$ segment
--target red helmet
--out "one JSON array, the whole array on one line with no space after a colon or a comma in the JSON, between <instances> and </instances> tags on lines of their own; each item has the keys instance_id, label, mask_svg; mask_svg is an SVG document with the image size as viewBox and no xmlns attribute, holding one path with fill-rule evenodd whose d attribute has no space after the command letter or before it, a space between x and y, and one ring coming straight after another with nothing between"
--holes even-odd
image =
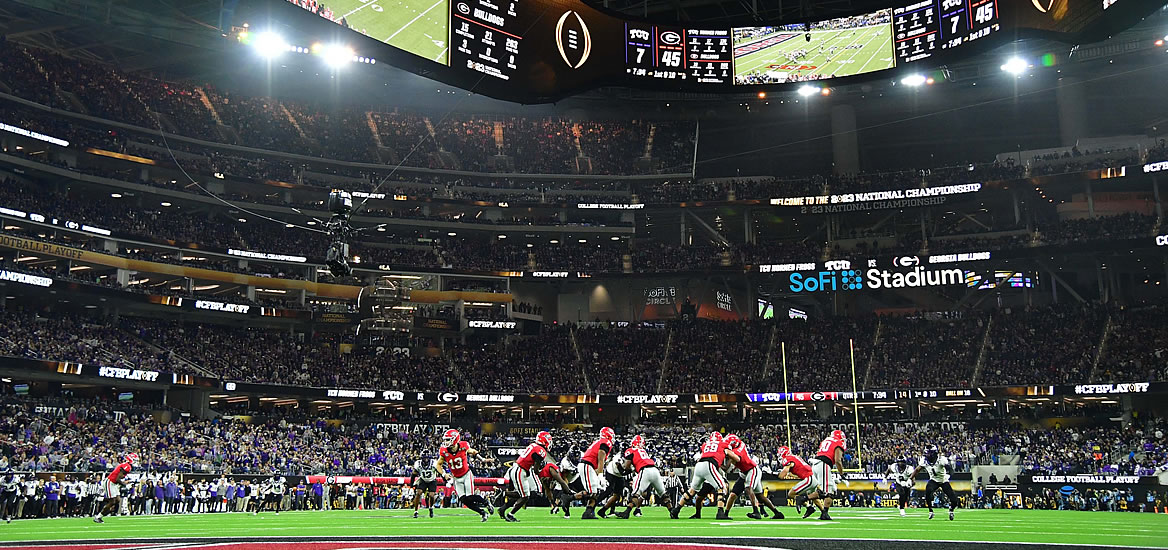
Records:
<instances>
[{"instance_id":1,"label":"red helmet","mask_svg":"<svg viewBox=\"0 0 1168 550\"><path fill-rule=\"evenodd\" d=\"M133 465L137 463L139 459L139 457L137 453L129 453L126 457L126 461Z\"/></svg>"},{"instance_id":2,"label":"red helmet","mask_svg":"<svg viewBox=\"0 0 1168 550\"><path fill-rule=\"evenodd\" d=\"M790 455L790 448L786 446L780 446L777 450L778 457L781 459L785 458Z\"/></svg>"},{"instance_id":3,"label":"red helmet","mask_svg":"<svg viewBox=\"0 0 1168 550\"><path fill-rule=\"evenodd\" d=\"M461 436L459 431L455 429L448 429L444 434L442 443L444 447L453 447L458 445L461 440Z\"/></svg>"},{"instance_id":4,"label":"red helmet","mask_svg":"<svg viewBox=\"0 0 1168 550\"><path fill-rule=\"evenodd\" d=\"M552 441L552 437L550 433L546 431L542 431L537 434L536 439L536 443L546 448L550 447Z\"/></svg>"},{"instance_id":5,"label":"red helmet","mask_svg":"<svg viewBox=\"0 0 1168 550\"><path fill-rule=\"evenodd\" d=\"M722 435L718 432L715 431L710 434L709 439L711 441L722 442L723 440Z\"/></svg>"},{"instance_id":6,"label":"red helmet","mask_svg":"<svg viewBox=\"0 0 1168 550\"><path fill-rule=\"evenodd\" d=\"M724 439L724 441L730 449L736 449L742 446L743 444L742 442L736 434L728 434Z\"/></svg>"},{"instance_id":7,"label":"red helmet","mask_svg":"<svg viewBox=\"0 0 1168 550\"><path fill-rule=\"evenodd\" d=\"M603 427L600 431L600 437L607 440L611 442L615 440L615 434L612 428L608 427Z\"/></svg>"},{"instance_id":8,"label":"red helmet","mask_svg":"<svg viewBox=\"0 0 1168 550\"><path fill-rule=\"evenodd\" d=\"M846 441L846 437L843 431L837 429L832 432L830 438L837 441L844 442Z\"/></svg>"},{"instance_id":9,"label":"red helmet","mask_svg":"<svg viewBox=\"0 0 1168 550\"><path fill-rule=\"evenodd\" d=\"M643 448L645 443L645 439L643 435L637 434L639 435L634 436L631 441L630 446L636 448Z\"/></svg>"}]
</instances>

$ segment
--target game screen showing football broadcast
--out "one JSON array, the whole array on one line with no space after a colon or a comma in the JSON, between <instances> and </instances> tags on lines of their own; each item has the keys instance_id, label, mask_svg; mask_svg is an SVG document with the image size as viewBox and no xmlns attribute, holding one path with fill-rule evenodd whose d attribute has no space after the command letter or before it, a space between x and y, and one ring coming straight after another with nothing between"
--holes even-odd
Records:
<instances>
[{"instance_id":1,"label":"game screen showing football broadcast","mask_svg":"<svg viewBox=\"0 0 1168 550\"><path fill-rule=\"evenodd\" d=\"M895 63L890 8L872 13L805 24L733 28L734 85L770 84L818 80L855 75L893 68Z\"/></svg>"},{"instance_id":2,"label":"game screen showing football broadcast","mask_svg":"<svg viewBox=\"0 0 1168 550\"><path fill-rule=\"evenodd\" d=\"M413 54L445 65L449 64L448 31L449 19L449 0L330 0L326 2L315 0L287 0L291 3L347 28Z\"/></svg>"}]
</instances>

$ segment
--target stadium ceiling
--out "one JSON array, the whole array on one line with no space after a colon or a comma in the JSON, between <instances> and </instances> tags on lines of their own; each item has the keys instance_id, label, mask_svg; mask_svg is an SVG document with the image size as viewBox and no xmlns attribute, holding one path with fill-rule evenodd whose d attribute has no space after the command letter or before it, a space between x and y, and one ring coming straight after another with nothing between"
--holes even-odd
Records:
<instances>
[{"instance_id":1,"label":"stadium ceiling","mask_svg":"<svg viewBox=\"0 0 1168 550\"><path fill-rule=\"evenodd\" d=\"M650 18L661 21L696 22L743 22L747 21L770 22L781 20L820 19L840 15L884 8L891 4L886 0L584 0L588 4L616 11L633 17Z\"/></svg>"},{"instance_id":2,"label":"stadium ceiling","mask_svg":"<svg viewBox=\"0 0 1168 550\"><path fill-rule=\"evenodd\" d=\"M222 21L229 21L230 12L224 10L224 3L218 0L9 0L0 3L0 36L7 40L57 52L68 57L113 64L124 70L132 71L174 66L195 62L222 47Z\"/></svg>"}]
</instances>

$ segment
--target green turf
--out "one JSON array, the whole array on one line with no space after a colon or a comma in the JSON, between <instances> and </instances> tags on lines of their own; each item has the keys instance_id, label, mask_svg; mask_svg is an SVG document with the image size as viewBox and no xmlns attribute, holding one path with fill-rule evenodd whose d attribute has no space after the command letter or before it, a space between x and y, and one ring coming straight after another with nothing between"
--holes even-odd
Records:
<instances>
[{"instance_id":1,"label":"green turf","mask_svg":"<svg viewBox=\"0 0 1168 550\"><path fill-rule=\"evenodd\" d=\"M448 38L449 0L330 0L327 4L333 11L338 20L343 15L351 27L356 29L371 37L415 54L444 64L448 63Z\"/></svg>"},{"instance_id":2,"label":"green turf","mask_svg":"<svg viewBox=\"0 0 1168 550\"><path fill-rule=\"evenodd\" d=\"M746 509L738 508L733 521L670 519L662 508L646 509L644 518L587 521L550 516L547 508L534 508L519 512L520 523L508 524L496 517L481 525L478 516L466 510L443 510L433 519L412 519L408 511L392 510L307 512L264 513L257 517L243 514L199 514L176 516L111 517L100 526L87 519L24 520L0 526L0 542L38 540L181 537L401 536L452 535L508 535L645 537L765 537L891 539L1051 543L1134 546L1168 548L1168 514L1102 512L978 510L958 510L957 521L950 522L942 516L930 521L925 511L912 509L907 518L900 518L894 509L833 509L833 522L797 519L752 521L745 518ZM787 508L788 516L794 516L794 509ZM693 512L688 508L683 517Z\"/></svg>"},{"instance_id":3,"label":"green turf","mask_svg":"<svg viewBox=\"0 0 1168 550\"><path fill-rule=\"evenodd\" d=\"M812 41L806 41L801 33L795 32L797 36L758 51L735 58L734 64L736 76L773 71L801 75L847 76L894 67L891 26L884 25L838 30L812 31ZM785 54L800 49L807 49L807 55L792 63ZM815 69L794 70L771 67L783 65L813 66ZM834 55L828 55L828 47L838 48ZM856 49L843 49L850 45L862 45Z\"/></svg>"}]
</instances>

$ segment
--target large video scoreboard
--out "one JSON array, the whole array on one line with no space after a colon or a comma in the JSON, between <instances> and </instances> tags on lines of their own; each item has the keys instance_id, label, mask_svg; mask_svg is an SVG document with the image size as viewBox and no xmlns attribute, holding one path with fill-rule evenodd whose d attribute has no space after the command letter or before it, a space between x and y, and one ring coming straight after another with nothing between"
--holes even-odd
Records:
<instances>
[{"instance_id":1,"label":"large video scoreboard","mask_svg":"<svg viewBox=\"0 0 1168 550\"><path fill-rule=\"evenodd\" d=\"M435 75L474 80L476 91L507 90L514 96L555 97L601 86L616 85L692 91L741 91L741 87L836 79L940 61L973 50L972 46L1037 32L1049 37L1071 40L1107 14L1116 12L1116 0L894 0L888 9L825 20L749 26L679 26L636 20L592 7L578 0L329 0L327 9L317 2L286 0L328 20L446 67Z\"/></svg>"}]
</instances>

